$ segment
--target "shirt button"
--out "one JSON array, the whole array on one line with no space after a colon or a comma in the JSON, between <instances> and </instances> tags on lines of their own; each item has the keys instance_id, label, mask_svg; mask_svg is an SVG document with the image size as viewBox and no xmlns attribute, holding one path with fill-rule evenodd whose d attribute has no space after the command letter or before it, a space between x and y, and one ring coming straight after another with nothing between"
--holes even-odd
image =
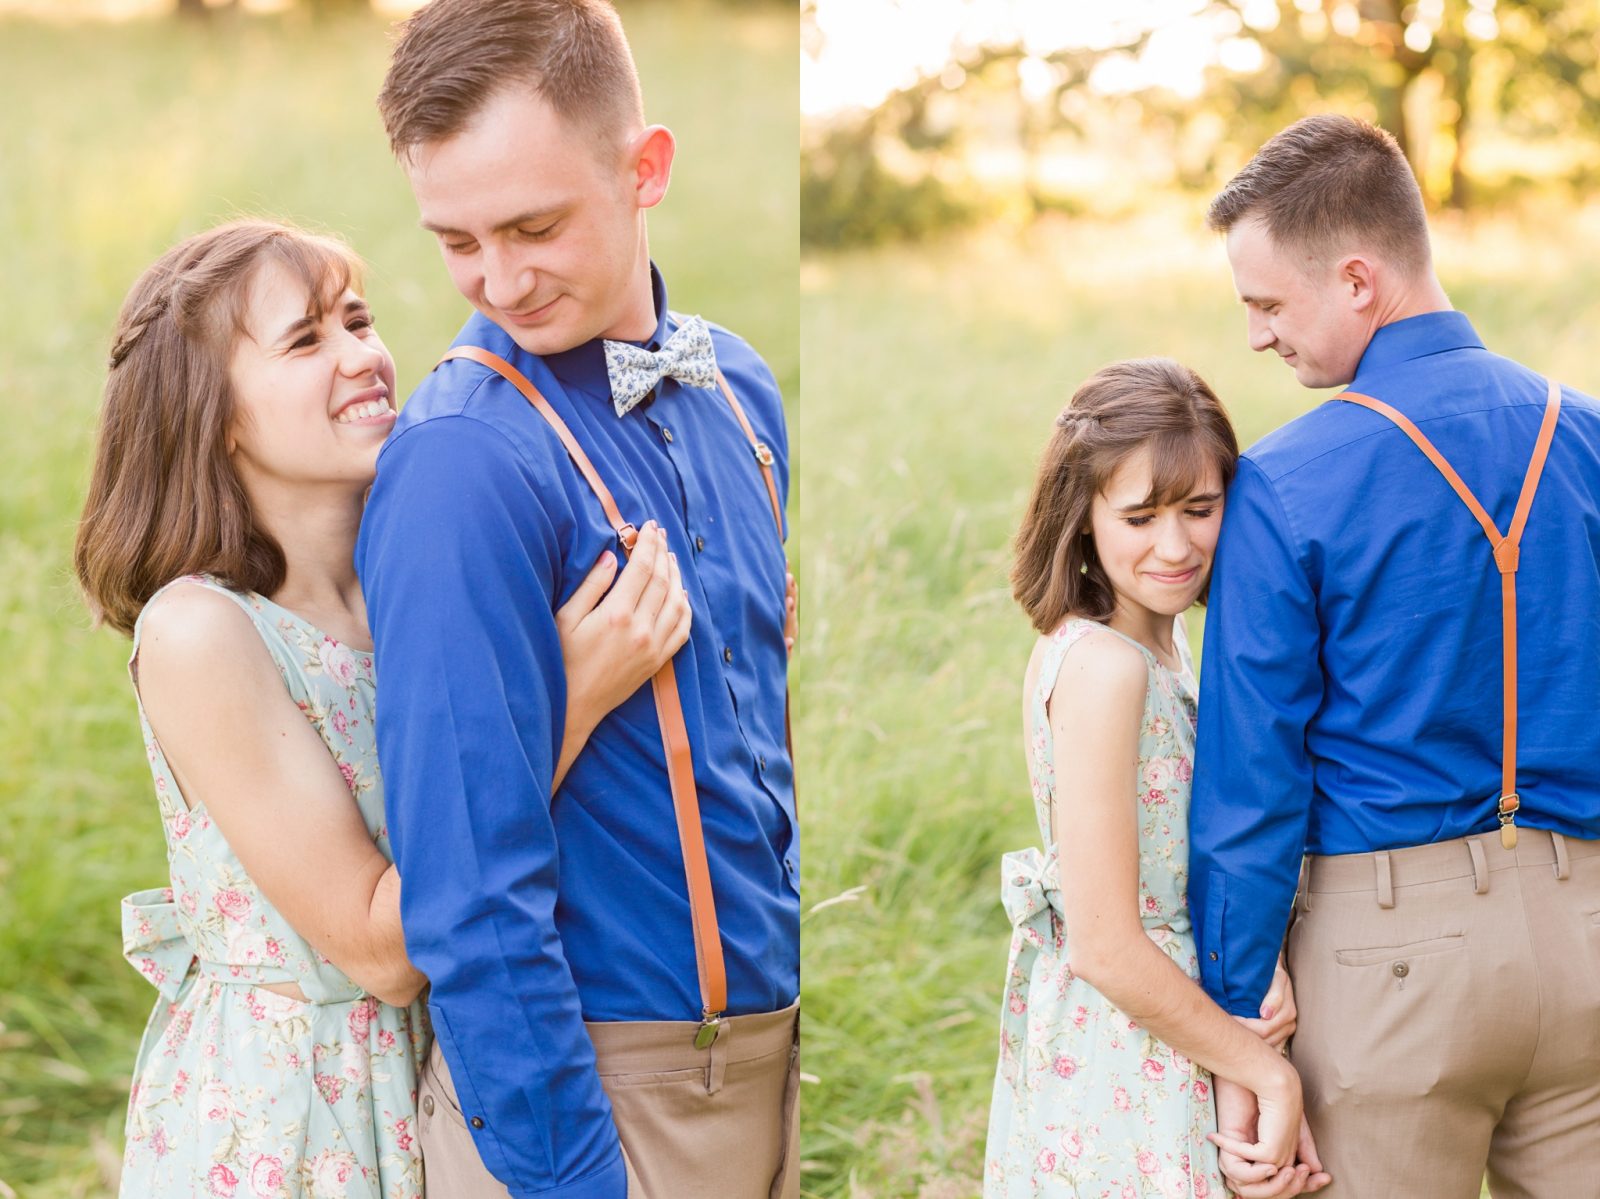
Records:
<instances>
[{"instance_id":1,"label":"shirt button","mask_svg":"<svg viewBox=\"0 0 1600 1199\"><path fill-rule=\"evenodd\" d=\"M423 1097L421 1106L424 1114L431 1117L434 1112L434 1101L432 1096L428 1095Z\"/></svg>"},{"instance_id":2,"label":"shirt button","mask_svg":"<svg viewBox=\"0 0 1600 1199\"><path fill-rule=\"evenodd\" d=\"M1403 978L1407 976L1409 972L1409 965L1404 961L1400 961L1393 964L1392 971L1395 977L1399 978Z\"/></svg>"},{"instance_id":3,"label":"shirt button","mask_svg":"<svg viewBox=\"0 0 1600 1199\"><path fill-rule=\"evenodd\" d=\"M724 663L732 664L734 655L731 647L725 647L723 654Z\"/></svg>"},{"instance_id":4,"label":"shirt button","mask_svg":"<svg viewBox=\"0 0 1600 1199\"><path fill-rule=\"evenodd\" d=\"M758 758L758 768L764 772L767 768L767 760L763 755Z\"/></svg>"},{"instance_id":5,"label":"shirt button","mask_svg":"<svg viewBox=\"0 0 1600 1199\"><path fill-rule=\"evenodd\" d=\"M484 1126L484 1122L481 1117L473 1116L470 1121L471 1126L475 1129L482 1129Z\"/></svg>"},{"instance_id":6,"label":"shirt button","mask_svg":"<svg viewBox=\"0 0 1600 1199\"><path fill-rule=\"evenodd\" d=\"M669 427L662 427L662 435L665 441L670 445L673 441L673 434Z\"/></svg>"},{"instance_id":7,"label":"shirt button","mask_svg":"<svg viewBox=\"0 0 1600 1199\"><path fill-rule=\"evenodd\" d=\"M1214 962L1218 960L1218 955L1214 950L1208 954L1209 960Z\"/></svg>"},{"instance_id":8,"label":"shirt button","mask_svg":"<svg viewBox=\"0 0 1600 1199\"><path fill-rule=\"evenodd\" d=\"M705 545L704 537L696 535L694 543L697 552L703 552Z\"/></svg>"}]
</instances>

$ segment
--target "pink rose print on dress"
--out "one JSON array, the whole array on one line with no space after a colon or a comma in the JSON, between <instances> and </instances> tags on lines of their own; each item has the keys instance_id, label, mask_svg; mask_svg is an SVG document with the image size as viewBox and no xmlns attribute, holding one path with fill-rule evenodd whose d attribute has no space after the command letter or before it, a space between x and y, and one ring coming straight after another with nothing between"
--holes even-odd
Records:
<instances>
[{"instance_id":1,"label":"pink rose print on dress","mask_svg":"<svg viewBox=\"0 0 1600 1199\"><path fill-rule=\"evenodd\" d=\"M348 1185L357 1172L356 1155L347 1151L324 1150L311 1159L308 1166L312 1184L312 1194L319 1199L345 1199Z\"/></svg>"},{"instance_id":2,"label":"pink rose print on dress","mask_svg":"<svg viewBox=\"0 0 1600 1199\"><path fill-rule=\"evenodd\" d=\"M239 1178L226 1164L218 1163L212 1167L207 1176L209 1195L217 1199L233 1199Z\"/></svg>"},{"instance_id":3,"label":"pink rose print on dress","mask_svg":"<svg viewBox=\"0 0 1600 1199\"><path fill-rule=\"evenodd\" d=\"M171 1148L167 1140L165 1126L158 1125L150 1137L150 1147L155 1156L159 1159L167 1154Z\"/></svg>"},{"instance_id":4,"label":"pink rose print on dress","mask_svg":"<svg viewBox=\"0 0 1600 1199\"><path fill-rule=\"evenodd\" d=\"M1148 1175L1154 1175L1159 1167L1159 1162L1154 1153L1148 1150L1144 1150L1137 1155L1136 1162L1137 1167L1141 1174Z\"/></svg>"},{"instance_id":5,"label":"pink rose print on dress","mask_svg":"<svg viewBox=\"0 0 1600 1199\"><path fill-rule=\"evenodd\" d=\"M1194 1095L1197 1101L1203 1102L1210 1098L1210 1093L1209 1088L1204 1080L1196 1080L1194 1086Z\"/></svg>"},{"instance_id":6,"label":"pink rose print on dress","mask_svg":"<svg viewBox=\"0 0 1600 1199\"><path fill-rule=\"evenodd\" d=\"M342 709L335 709L330 720L336 732L348 741L350 740L348 733L349 722Z\"/></svg>"},{"instance_id":7,"label":"pink rose print on dress","mask_svg":"<svg viewBox=\"0 0 1600 1199\"><path fill-rule=\"evenodd\" d=\"M1081 1156L1084 1146L1081 1138L1077 1132L1068 1132L1062 1136L1060 1143L1063 1151L1069 1158L1076 1160Z\"/></svg>"},{"instance_id":8,"label":"pink rose print on dress","mask_svg":"<svg viewBox=\"0 0 1600 1199\"><path fill-rule=\"evenodd\" d=\"M252 1159L249 1177L252 1194L259 1199L278 1199L282 1195L285 1179L285 1171L283 1163L279 1157L262 1154L258 1154Z\"/></svg>"},{"instance_id":9,"label":"pink rose print on dress","mask_svg":"<svg viewBox=\"0 0 1600 1199\"><path fill-rule=\"evenodd\" d=\"M335 1104L342 1096L345 1084L344 1080L334 1075L319 1073L315 1077L315 1086L328 1104Z\"/></svg>"},{"instance_id":10,"label":"pink rose print on dress","mask_svg":"<svg viewBox=\"0 0 1600 1199\"><path fill-rule=\"evenodd\" d=\"M219 890L215 895L213 901L217 909L224 917L237 922L242 922L249 916L252 906L250 898L242 892L233 889Z\"/></svg>"},{"instance_id":11,"label":"pink rose print on dress","mask_svg":"<svg viewBox=\"0 0 1600 1199\"><path fill-rule=\"evenodd\" d=\"M347 787L354 795L357 791L357 785L355 768L349 763L342 760L338 762L338 767Z\"/></svg>"},{"instance_id":12,"label":"pink rose print on dress","mask_svg":"<svg viewBox=\"0 0 1600 1199\"><path fill-rule=\"evenodd\" d=\"M375 1004L370 999L361 1001L353 1005L347 1019L348 1028L352 1036L358 1041L364 1043L369 1039L371 1022L375 1013Z\"/></svg>"},{"instance_id":13,"label":"pink rose print on dress","mask_svg":"<svg viewBox=\"0 0 1600 1199\"><path fill-rule=\"evenodd\" d=\"M1113 1105L1117 1110L1124 1111L1130 1110L1131 1106L1128 1091L1124 1088L1119 1086L1113 1089Z\"/></svg>"},{"instance_id":14,"label":"pink rose print on dress","mask_svg":"<svg viewBox=\"0 0 1600 1199\"><path fill-rule=\"evenodd\" d=\"M174 836L180 840L187 838L191 830L191 820L189 815L185 810L176 814L172 820L171 825Z\"/></svg>"},{"instance_id":15,"label":"pink rose print on dress","mask_svg":"<svg viewBox=\"0 0 1600 1199\"><path fill-rule=\"evenodd\" d=\"M1057 1076L1064 1079L1070 1078L1077 1072L1077 1063L1073 1058L1067 1055L1057 1055L1052 1064L1052 1068Z\"/></svg>"},{"instance_id":16,"label":"pink rose print on dress","mask_svg":"<svg viewBox=\"0 0 1600 1199\"><path fill-rule=\"evenodd\" d=\"M1152 1082L1160 1082L1164 1080L1165 1067L1162 1063L1152 1058L1146 1058L1141 1068L1141 1072L1146 1079Z\"/></svg>"},{"instance_id":17,"label":"pink rose print on dress","mask_svg":"<svg viewBox=\"0 0 1600 1199\"><path fill-rule=\"evenodd\" d=\"M318 658L324 670L341 685L347 688L353 686L357 677L357 660L348 648L326 636L318 648Z\"/></svg>"},{"instance_id":18,"label":"pink rose print on dress","mask_svg":"<svg viewBox=\"0 0 1600 1199\"><path fill-rule=\"evenodd\" d=\"M1041 1149L1036 1159L1039 1170L1046 1174L1054 1173L1057 1161L1056 1156L1050 1149Z\"/></svg>"},{"instance_id":19,"label":"pink rose print on dress","mask_svg":"<svg viewBox=\"0 0 1600 1199\"><path fill-rule=\"evenodd\" d=\"M1014 1014L1020 1015L1026 1011L1027 1006L1025 1001L1018 992L1014 991L1010 993L1008 1001L1009 1010Z\"/></svg>"},{"instance_id":20,"label":"pink rose print on dress","mask_svg":"<svg viewBox=\"0 0 1600 1199\"><path fill-rule=\"evenodd\" d=\"M199 1099L199 1107L206 1121L212 1123L225 1123L234 1119L237 1113L228 1085L220 1080L212 1079L202 1086Z\"/></svg>"}]
</instances>

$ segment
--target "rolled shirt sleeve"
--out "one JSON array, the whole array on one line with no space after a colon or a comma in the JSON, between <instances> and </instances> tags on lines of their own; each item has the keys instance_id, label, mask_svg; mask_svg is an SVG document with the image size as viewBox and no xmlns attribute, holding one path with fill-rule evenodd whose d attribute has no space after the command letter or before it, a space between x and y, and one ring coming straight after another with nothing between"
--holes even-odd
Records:
<instances>
[{"instance_id":1,"label":"rolled shirt sleeve","mask_svg":"<svg viewBox=\"0 0 1600 1199\"><path fill-rule=\"evenodd\" d=\"M1229 491L1210 589L1203 652L1196 762L1191 811L1190 899L1204 988L1218 1004L1237 1016L1257 1017L1282 944L1306 844L1314 781L1305 733L1323 698L1319 623L1314 590L1273 484L1258 466L1246 456Z\"/></svg>"},{"instance_id":2,"label":"rolled shirt sleeve","mask_svg":"<svg viewBox=\"0 0 1600 1199\"><path fill-rule=\"evenodd\" d=\"M517 1198L624 1199L627 1187L618 1138L554 917L560 859L551 819L551 782L564 722L564 674L553 610L560 589L561 555L553 518L537 503L531 465L502 432L469 416L451 414L405 428L385 449L356 552L375 644L379 694L377 730L390 836L402 879L402 915L408 954L431 981L430 1013L482 1160Z\"/></svg>"}]
</instances>

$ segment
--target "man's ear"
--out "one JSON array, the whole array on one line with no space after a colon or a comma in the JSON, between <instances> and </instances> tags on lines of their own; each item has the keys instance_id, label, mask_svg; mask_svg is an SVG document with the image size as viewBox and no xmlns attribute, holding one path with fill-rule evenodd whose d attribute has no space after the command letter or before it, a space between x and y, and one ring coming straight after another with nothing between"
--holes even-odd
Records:
<instances>
[{"instance_id":1,"label":"man's ear","mask_svg":"<svg viewBox=\"0 0 1600 1199\"><path fill-rule=\"evenodd\" d=\"M1377 272L1374 262L1361 254L1345 256L1336 266L1336 278L1340 287L1348 297L1353 311L1362 312L1374 302Z\"/></svg>"},{"instance_id":2,"label":"man's ear","mask_svg":"<svg viewBox=\"0 0 1600 1199\"><path fill-rule=\"evenodd\" d=\"M628 155L638 207L645 209L656 206L666 196L675 152L675 139L670 130L663 126L655 125L643 129L629 141Z\"/></svg>"}]
</instances>

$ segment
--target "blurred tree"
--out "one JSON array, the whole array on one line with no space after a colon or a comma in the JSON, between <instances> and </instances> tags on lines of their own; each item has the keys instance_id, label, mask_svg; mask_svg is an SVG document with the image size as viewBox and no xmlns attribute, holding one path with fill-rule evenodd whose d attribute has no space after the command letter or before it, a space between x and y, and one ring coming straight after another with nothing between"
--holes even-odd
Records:
<instances>
[{"instance_id":1,"label":"blurred tree","mask_svg":"<svg viewBox=\"0 0 1600 1199\"><path fill-rule=\"evenodd\" d=\"M210 17L215 11L225 8L232 9L235 5L237 0L219 0L210 4L205 0L177 0L176 11L179 16L190 19L204 19Z\"/></svg>"},{"instance_id":2,"label":"blurred tree","mask_svg":"<svg viewBox=\"0 0 1600 1199\"><path fill-rule=\"evenodd\" d=\"M1127 34L1120 43L1029 54L1023 41L953 48L949 64L889 96L871 113L840 114L808 130L803 149L806 205L828 204L838 211L805 211L806 240L859 239L925 233L930 221L965 218L997 206L1028 216L1084 204L1046 178L1047 161L1098 156L1111 164L1093 205L1114 207L1138 171L1143 184L1207 189L1229 176L1270 135L1301 116L1331 109L1360 115L1391 130L1409 156L1429 204L1462 209L1538 182L1575 190L1600 183L1600 0L1208 0L1190 18L1214 37L1214 58L1199 95L1183 94L1169 80L1144 78L1134 89L1102 86L1100 67L1129 67L1148 48L1154 30ZM1021 164L986 198L972 168L979 147L989 162L1009 157ZM826 51L815 21L816 0L802 3L803 47L813 55Z\"/></svg>"}]
</instances>

